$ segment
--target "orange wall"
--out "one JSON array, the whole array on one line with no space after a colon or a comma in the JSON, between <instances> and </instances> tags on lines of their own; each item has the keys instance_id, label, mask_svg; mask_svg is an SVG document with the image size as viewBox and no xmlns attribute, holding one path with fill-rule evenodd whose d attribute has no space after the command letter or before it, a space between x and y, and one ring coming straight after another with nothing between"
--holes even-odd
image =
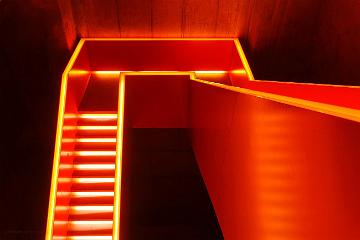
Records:
<instances>
[{"instance_id":1,"label":"orange wall","mask_svg":"<svg viewBox=\"0 0 360 240\"><path fill-rule=\"evenodd\" d=\"M360 193L359 183L360 177L360 146L358 140L360 133L360 123L347 120L251 96L193 82L191 86L191 116L193 131L192 135L194 151L216 212L225 238L231 240L299 239L310 240L327 239L331 240L352 239L359 239L360 231L358 225Z\"/></svg>"},{"instance_id":2,"label":"orange wall","mask_svg":"<svg viewBox=\"0 0 360 240\"><path fill-rule=\"evenodd\" d=\"M190 125L188 124L189 114L189 93L190 87L189 76L161 76L152 75L148 76L126 76L125 84L125 111L124 116L125 122L125 126L131 128L186 128Z\"/></svg>"}]
</instances>

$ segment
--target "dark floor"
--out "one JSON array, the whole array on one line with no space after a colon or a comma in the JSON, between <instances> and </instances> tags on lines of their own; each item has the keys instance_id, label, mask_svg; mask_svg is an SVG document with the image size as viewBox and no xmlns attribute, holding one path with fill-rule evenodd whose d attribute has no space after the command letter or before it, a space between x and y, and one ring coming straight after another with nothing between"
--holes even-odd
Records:
<instances>
[{"instance_id":1,"label":"dark floor","mask_svg":"<svg viewBox=\"0 0 360 240\"><path fill-rule=\"evenodd\" d=\"M223 239L217 220L194 157L187 135L186 129L132 129L125 132L125 143L123 169L122 200L121 206L122 214L121 219L123 239L131 240L140 239L153 240L170 239L175 240L210 239Z\"/></svg>"}]
</instances>

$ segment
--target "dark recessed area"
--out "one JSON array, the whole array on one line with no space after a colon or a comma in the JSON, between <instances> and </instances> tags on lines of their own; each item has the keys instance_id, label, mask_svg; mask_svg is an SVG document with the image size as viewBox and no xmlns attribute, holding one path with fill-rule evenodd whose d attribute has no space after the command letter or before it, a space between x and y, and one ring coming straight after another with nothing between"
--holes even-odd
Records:
<instances>
[{"instance_id":1,"label":"dark recessed area","mask_svg":"<svg viewBox=\"0 0 360 240\"><path fill-rule=\"evenodd\" d=\"M122 212L121 219L123 239L134 240L146 239L151 240L169 239L176 240L200 240L223 239L219 225L204 183L201 176L189 141L187 129L175 129L153 128L151 129L126 129L124 138L125 138L123 170L122 199L121 206Z\"/></svg>"}]
</instances>

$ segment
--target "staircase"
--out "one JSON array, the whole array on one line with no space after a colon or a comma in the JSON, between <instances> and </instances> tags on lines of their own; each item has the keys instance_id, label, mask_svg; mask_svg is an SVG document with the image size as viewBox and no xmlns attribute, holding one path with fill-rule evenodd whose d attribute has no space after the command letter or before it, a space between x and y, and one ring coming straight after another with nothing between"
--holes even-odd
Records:
<instances>
[{"instance_id":1,"label":"staircase","mask_svg":"<svg viewBox=\"0 0 360 240\"><path fill-rule=\"evenodd\" d=\"M66 114L64 120L62 143L59 170L53 234L53 240L67 239L76 240L103 240L112 239L113 226L114 191L115 173L116 151L117 121L117 116L116 112L84 112L77 114Z\"/></svg>"}]
</instances>

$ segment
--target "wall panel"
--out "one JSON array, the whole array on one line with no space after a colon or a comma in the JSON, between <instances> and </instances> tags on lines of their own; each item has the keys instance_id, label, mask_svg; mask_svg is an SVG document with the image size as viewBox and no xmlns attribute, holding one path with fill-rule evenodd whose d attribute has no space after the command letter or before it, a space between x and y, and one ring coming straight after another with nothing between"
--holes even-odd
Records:
<instances>
[{"instance_id":1,"label":"wall panel","mask_svg":"<svg viewBox=\"0 0 360 240\"><path fill-rule=\"evenodd\" d=\"M193 142L194 151L221 226L225 239L245 239L249 240L282 239L288 240L299 239L309 240L326 239L334 240L357 239L360 235L357 217L360 209L356 202L360 201L359 175L355 173L360 170L360 146L357 140L360 135L360 123L267 100L193 82L191 87Z\"/></svg>"}]
</instances>

